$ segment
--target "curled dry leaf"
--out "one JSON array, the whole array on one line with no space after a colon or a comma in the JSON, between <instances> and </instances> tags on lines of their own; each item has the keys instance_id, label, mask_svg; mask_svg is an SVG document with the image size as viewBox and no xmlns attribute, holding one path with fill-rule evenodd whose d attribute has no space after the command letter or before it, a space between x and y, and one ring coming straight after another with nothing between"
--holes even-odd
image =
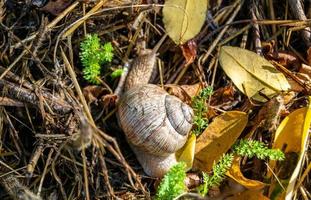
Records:
<instances>
[{"instance_id":1,"label":"curled dry leaf","mask_svg":"<svg viewBox=\"0 0 311 200\"><path fill-rule=\"evenodd\" d=\"M236 194L231 197L226 198L226 200L269 200L269 198L263 195L263 191L258 190L256 191L250 190L246 190L246 191L239 193Z\"/></svg>"},{"instance_id":2,"label":"curled dry leaf","mask_svg":"<svg viewBox=\"0 0 311 200\"><path fill-rule=\"evenodd\" d=\"M235 97L235 96L237 93L235 87L231 84L224 87L218 88L213 94L211 98L211 105L213 106L217 106L217 107L222 109L223 110L233 110L233 107L237 105L240 101L239 102L240 98L239 97Z\"/></svg>"},{"instance_id":3,"label":"curled dry leaf","mask_svg":"<svg viewBox=\"0 0 311 200\"><path fill-rule=\"evenodd\" d=\"M254 120L252 120L254 126L251 132L259 128L263 131L267 131L271 132L271 133L275 131L279 123L279 120L282 112L285 111L285 105L284 98L282 95L278 95L267 102L262 106Z\"/></svg>"},{"instance_id":4,"label":"curled dry leaf","mask_svg":"<svg viewBox=\"0 0 311 200\"><path fill-rule=\"evenodd\" d=\"M309 97L309 103L308 107L298 109L288 115L281 123L276 132L274 141L273 148L277 148L281 149L285 146L285 153L295 152L299 154L299 159L289 181L286 191L285 199L292 199L297 178L301 169L302 164L304 155L307 150L307 142L310 134L309 130L311 122L311 107L310 100L311 102L311 97ZM270 163L270 167L272 170L275 168L276 164L273 160ZM271 171L267 176L272 176ZM273 190L271 187L269 191Z\"/></svg>"},{"instance_id":5,"label":"curled dry leaf","mask_svg":"<svg viewBox=\"0 0 311 200\"><path fill-rule=\"evenodd\" d=\"M229 111L215 118L213 122L209 124L209 125L202 134L198 137L195 149L194 167L207 172L211 170L214 162L217 162L222 155L228 151L242 132L246 125L248 120L247 114L243 112L235 111Z\"/></svg>"},{"instance_id":6,"label":"curled dry leaf","mask_svg":"<svg viewBox=\"0 0 311 200\"><path fill-rule=\"evenodd\" d=\"M280 72L268 61L255 53L241 48L228 46L225 46L221 48L219 57L220 63L222 67L225 72L231 79L238 89L242 92L248 97L261 102L265 102L268 100L264 96L270 98L282 91L286 91L291 88L288 82L284 75Z\"/></svg>"},{"instance_id":7,"label":"curled dry leaf","mask_svg":"<svg viewBox=\"0 0 311 200\"><path fill-rule=\"evenodd\" d=\"M304 64L302 64L299 70L299 72L305 74L309 77L311 77L311 66Z\"/></svg>"},{"instance_id":8,"label":"curled dry leaf","mask_svg":"<svg viewBox=\"0 0 311 200\"><path fill-rule=\"evenodd\" d=\"M186 183L184 184L188 187L187 188L191 189L196 187L202 184L202 180L201 176L197 173L187 173L187 176L184 182Z\"/></svg>"},{"instance_id":9,"label":"curled dry leaf","mask_svg":"<svg viewBox=\"0 0 311 200\"><path fill-rule=\"evenodd\" d=\"M164 5L163 12L163 20L165 28L167 32L170 37L177 45L182 44L191 39L197 34L198 34L205 20L206 13L208 4L208 0L166 0Z\"/></svg>"},{"instance_id":10,"label":"curled dry leaf","mask_svg":"<svg viewBox=\"0 0 311 200\"><path fill-rule=\"evenodd\" d=\"M95 103L96 105L99 98L100 100L100 97L104 95L106 90L104 87L93 85L89 86L87 86L83 88L83 94L88 104Z\"/></svg>"},{"instance_id":11,"label":"curled dry leaf","mask_svg":"<svg viewBox=\"0 0 311 200\"><path fill-rule=\"evenodd\" d=\"M309 47L307 51L307 57L308 65L310 65L311 67L311 47Z\"/></svg>"},{"instance_id":12,"label":"curled dry leaf","mask_svg":"<svg viewBox=\"0 0 311 200\"><path fill-rule=\"evenodd\" d=\"M202 88L202 87L198 82L197 84L191 85L172 85L174 84L165 85L165 88L169 89L169 92L170 94L175 96L182 100L184 102L190 105L193 97L197 95Z\"/></svg>"},{"instance_id":13,"label":"curled dry leaf","mask_svg":"<svg viewBox=\"0 0 311 200\"><path fill-rule=\"evenodd\" d=\"M240 168L240 157L235 157L234 159L231 167L226 174L228 176L233 179L237 182L245 187L250 190L260 190L262 189L267 185L257 180L252 180L245 177L244 176L241 171Z\"/></svg>"},{"instance_id":14,"label":"curled dry leaf","mask_svg":"<svg viewBox=\"0 0 311 200\"><path fill-rule=\"evenodd\" d=\"M188 42L181 46L181 47L184 58L185 56L186 61L186 65L189 65L194 62L195 59L197 55L197 45L195 41L193 40L189 40Z\"/></svg>"},{"instance_id":15,"label":"curled dry leaf","mask_svg":"<svg viewBox=\"0 0 311 200\"><path fill-rule=\"evenodd\" d=\"M301 63L299 58L294 53L287 51L281 51L275 52L274 50L274 52L266 54L266 58L270 60L271 59L277 62L283 66L287 68L297 69L300 67Z\"/></svg>"},{"instance_id":16,"label":"curled dry leaf","mask_svg":"<svg viewBox=\"0 0 311 200\"><path fill-rule=\"evenodd\" d=\"M301 92L305 91L305 88L300 85L302 84L297 83L297 81L292 80L294 79L289 78L288 81L290 85L292 91L297 92Z\"/></svg>"},{"instance_id":17,"label":"curled dry leaf","mask_svg":"<svg viewBox=\"0 0 311 200\"><path fill-rule=\"evenodd\" d=\"M56 16L59 14L69 6L71 2L71 0L49 0L49 1L44 7L40 8L40 10L48 12Z\"/></svg>"}]
</instances>

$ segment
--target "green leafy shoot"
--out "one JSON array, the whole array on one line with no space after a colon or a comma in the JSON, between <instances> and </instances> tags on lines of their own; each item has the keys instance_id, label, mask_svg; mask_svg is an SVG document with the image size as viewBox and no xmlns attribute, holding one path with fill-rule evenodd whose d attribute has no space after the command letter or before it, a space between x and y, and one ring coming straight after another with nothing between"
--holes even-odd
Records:
<instances>
[{"instance_id":1,"label":"green leafy shoot","mask_svg":"<svg viewBox=\"0 0 311 200\"><path fill-rule=\"evenodd\" d=\"M175 165L170 168L170 169L163 178L157 190L156 196L156 200L160 200L164 199L167 200L171 200L183 193L187 190L187 188L184 182L186 177L186 163L182 162L180 162Z\"/></svg>"},{"instance_id":2,"label":"green leafy shoot","mask_svg":"<svg viewBox=\"0 0 311 200\"><path fill-rule=\"evenodd\" d=\"M95 35L86 35L86 36L85 40L81 43L80 50L81 50L80 54L80 58L83 66L83 77L88 81L91 83L95 84L99 84L100 83L99 78L101 71L101 65L105 63L111 62L113 57L113 48L110 42L106 43L107 44L102 45L98 36L99 35L93 34Z\"/></svg>"},{"instance_id":3,"label":"green leafy shoot","mask_svg":"<svg viewBox=\"0 0 311 200\"><path fill-rule=\"evenodd\" d=\"M197 188L199 193L203 196L205 196L208 192L211 187L215 187L220 185L220 183L224 180L225 176L225 174L230 168L232 164L234 156L232 153L230 153L222 156L218 163L213 165L213 175L208 175L207 173L203 172L203 184L202 184Z\"/></svg>"},{"instance_id":4,"label":"green leafy shoot","mask_svg":"<svg viewBox=\"0 0 311 200\"><path fill-rule=\"evenodd\" d=\"M260 159L264 159L268 158L271 160L283 160L285 159L285 155L284 154L281 150L277 149L270 149L262 142L256 141L254 140L252 141L240 139L233 147L233 152L241 156L246 156L250 158L254 157L254 156Z\"/></svg>"},{"instance_id":5,"label":"green leafy shoot","mask_svg":"<svg viewBox=\"0 0 311 200\"><path fill-rule=\"evenodd\" d=\"M125 69L117 69L113 71L110 75L112 78L116 78L121 76L123 74L124 70Z\"/></svg>"},{"instance_id":6,"label":"green leafy shoot","mask_svg":"<svg viewBox=\"0 0 311 200\"><path fill-rule=\"evenodd\" d=\"M210 188L217 186L224 180L225 174L228 171L232 164L235 153L240 156L246 156L250 158L255 157L260 159L264 159L268 158L271 160L284 160L285 156L283 152L278 149L269 149L263 142L255 141L251 141L240 139L232 148L232 153L227 153L220 159L218 163L213 165L213 175L209 175L203 172L203 183L197 188L199 193L203 196L207 194Z\"/></svg>"},{"instance_id":7,"label":"green leafy shoot","mask_svg":"<svg viewBox=\"0 0 311 200\"><path fill-rule=\"evenodd\" d=\"M192 99L192 107L194 111L194 126L193 133L197 135L197 136L201 134L208 125L208 120L205 116L208 110L206 104L207 99L212 95L213 91L212 87L207 87L203 89L202 89L199 94Z\"/></svg>"}]
</instances>

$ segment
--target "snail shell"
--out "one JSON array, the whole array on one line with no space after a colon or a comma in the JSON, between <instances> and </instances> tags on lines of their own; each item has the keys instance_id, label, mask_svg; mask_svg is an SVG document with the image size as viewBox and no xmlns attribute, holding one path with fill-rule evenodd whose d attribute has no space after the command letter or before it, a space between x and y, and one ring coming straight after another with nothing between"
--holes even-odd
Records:
<instances>
[{"instance_id":1,"label":"snail shell","mask_svg":"<svg viewBox=\"0 0 311 200\"><path fill-rule=\"evenodd\" d=\"M142 84L133 86L123 94L118 107L118 117L120 125L125 133L126 137L143 168L146 173L151 176L160 177L164 175L170 167L176 163L175 152L181 148L185 143L192 126L193 111L190 106L189 106L176 97L168 94L165 90L155 85L149 84Z\"/></svg>"}]
</instances>

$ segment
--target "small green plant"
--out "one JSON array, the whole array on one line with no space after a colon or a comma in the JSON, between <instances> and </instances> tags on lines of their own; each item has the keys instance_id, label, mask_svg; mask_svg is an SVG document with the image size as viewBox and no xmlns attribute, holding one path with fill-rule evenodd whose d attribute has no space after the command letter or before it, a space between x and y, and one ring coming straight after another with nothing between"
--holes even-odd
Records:
<instances>
[{"instance_id":1,"label":"small green plant","mask_svg":"<svg viewBox=\"0 0 311 200\"><path fill-rule=\"evenodd\" d=\"M105 63L111 62L113 57L113 48L110 42L107 43L103 45L100 42L99 36L95 34L93 35L87 35L85 39L81 44L80 49L81 49L80 58L82 62L83 67L83 77L88 81L91 83L95 84L99 84L100 83L99 78L101 71L101 65Z\"/></svg>"},{"instance_id":2,"label":"small green plant","mask_svg":"<svg viewBox=\"0 0 311 200\"><path fill-rule=\"evenodd\" d=\"M117 69L113 71L110 75L112 78L116 78L121 76L123 74L124 70L125 69Z\"/></svg>"},{"instance_id":3,"label":"small green plant","mask_svg":"<svg viewBox=\"0 0 311 200\"><path fill-rule=\"evenodd\" d=\"M268 158L271 160L283 160L285 159L285 155L284 154L281 150L277 149L270 149L262 142L261 142L254 140L250 141L242 139L241 139L234 145L232 149L235 154L242 156L246 156L250 158L254 157L255 156L260 159L264 159Z\"/></svg>"},{"instance_id":4,"label":"small green plant","mask_svg":"<svg viewBox=\"0 0 311 200\"><path fill-rule=\"evenodd\" d=\"M203 184L198 187L198 190L201 195L204 196L208 193L209 188L220 185L219 184L223 181L225 174L229 169L231 167L234 156L234 154L241 156L246 156L250 158L255 156L261 159L269 158L271 160L284 160L285 156L283 152L278 149L271 149L267 148L263 142L255 141L250 141L242 139L234 144L232 148L232 153L227 153L220 159L218 163L213 165L213 175L211 176L203 172Z\"/></svg>"},{"instance_id":5,"label":"small green plant","mask_svg":"<svg viewBox=\"0 0 311 200\"><path fill-rule=\"evenodd\" d=\"M156 200L170 200L185 192L187 188L184 182L184 181L186 177L186 165L184 162L180 162L175 165L171 167L171 168L166 174L163 178L158 188L156 196Z\"/></svg>"},{"instance_id":6,"label":"small green plant","mask_svg":"<svg viewBox=\"0 0 311 200\"><path fill-rule=\"evenodd\" d=\"M208 120L205 116L206 112L207 114L208 109L206 106L206 100L212 95L213 91L212 87L207 87L203 89L202 89L199 94L192 99L192 107L194 111L194 126L193 133L198 136L199 135L203 132L203 131L208 125Z\"/></svg>"},{"instance_id":7,"label":"small green plant","mask_svg":"<svg viewBox=\"0 0 311 200\"><path fill-rule=\"evenodd\" d=\"M234 156L232 153L229 153L222 156L218 163L213 165L213 175L211 175L211 176L204 172L202 172L203 174L203 184L198 187L198 190L201 195L204 196L208 193L209 188L217 186L219 186L222 181L224 180L225 174L230 168L231 167Z\"/></svg>"},{"instance_id":8,"label":"small green plant","mask_svg":"<svg viewBox=\"0 0 311 200\"><path fill-rule=\"evenodd\" d=\"M223 181L225 177L225 173L229 170L233 162L234 154L241 156L253 157L255 156L261 159L268 158L272 160L284 160L285 157L283 152L278 149L271 149L267 148L265 144L261 142L257 141L251 141L240 139L242 140L237 141L235 145L233 144L232 153L228 153L223 155L218 162L213 165L212 176L202 171L203 177L203 184L197 187L198 192L203 196L207 194L210 188L217 186ZM173 199L183 193L187 191L187 189L184 183L186 176L186 164L181 162L171 168L168 173L164 176L157 191L156 199L165 199L169 200Z\"/></svg>"}]
</instances>

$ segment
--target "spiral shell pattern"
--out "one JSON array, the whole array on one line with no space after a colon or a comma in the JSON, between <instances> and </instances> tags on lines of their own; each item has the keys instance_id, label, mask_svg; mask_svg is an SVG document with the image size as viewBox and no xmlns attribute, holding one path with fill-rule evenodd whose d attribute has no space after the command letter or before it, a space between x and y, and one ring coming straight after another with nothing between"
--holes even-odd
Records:
<instances>
[{"instance_id":1,"label":"spiral shell pattern","mask_svg":"<svg viewBox=\"0 0 311 200\"><path fill-rule=\"evenodd\" d=\"M155 85L149 84L143 84L132 88L125 92L121 99L118 109L118 114L119 122L126 135L128 141L134 146L149 153L162 156L174 153L184 145L187 139L188 134L192 127L193 111L191 107L184 103L176 97L169 94L161 88Z\"/></svg>"}]
</instances>

